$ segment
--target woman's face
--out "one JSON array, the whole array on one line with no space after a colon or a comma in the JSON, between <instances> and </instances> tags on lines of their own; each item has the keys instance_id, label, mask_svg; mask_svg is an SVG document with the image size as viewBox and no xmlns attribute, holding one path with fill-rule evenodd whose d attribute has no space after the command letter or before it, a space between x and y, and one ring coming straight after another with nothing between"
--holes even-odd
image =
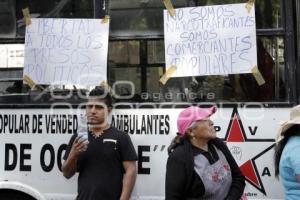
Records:
<instances>
[{"instance_id":1,"label":"woman's face","mask_svg":"<svg viewBox=\"0 0 300 200\"><path fill-rule=\"evenodd\" d=\"M196 139L201 140L208 140L216 138L216 133L215 129L213 125L214 125L213 121L208 118L202 120L200 120L196 122L193 123L196 123L192 126L191 130L190 135Z\"/></svg>"}]
</instances>

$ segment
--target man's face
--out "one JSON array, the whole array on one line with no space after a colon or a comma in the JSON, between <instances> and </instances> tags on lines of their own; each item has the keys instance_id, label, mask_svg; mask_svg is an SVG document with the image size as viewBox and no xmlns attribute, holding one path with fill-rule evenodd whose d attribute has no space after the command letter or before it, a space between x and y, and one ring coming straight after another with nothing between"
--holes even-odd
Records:
<instances>
[{"instance_id":1,"label":"man's face","mask_svg":"<svg viewBox=\"0 0 300 200\"><path fill-rule=\"evenodd\" d=\"M89 99L86 106L86 113L87 119L89 124L93 126L98 126L105 125L107 121L108 114L111 112L111 108L108 108L105 103L104 100L97 98L89 98Z\"/></svg>"}]
</instances>

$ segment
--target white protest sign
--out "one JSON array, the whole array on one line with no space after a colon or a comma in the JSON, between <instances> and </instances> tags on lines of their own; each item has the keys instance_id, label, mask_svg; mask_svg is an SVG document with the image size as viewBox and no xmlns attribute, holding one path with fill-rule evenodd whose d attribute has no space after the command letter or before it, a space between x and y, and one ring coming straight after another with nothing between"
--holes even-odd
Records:
<instances>
[{"instance_id":1,"label":"white protest sign","mask_svg":"<svg viewBox=\"0 0 300 200\"><path fill-rule=\"evenodd\" d=\"M71 19L37 18L32 20L32 24L26 27L25 48L24 74L30 77L35 83L42 84L63 85L68 84L91 85L99 85L102 81L106 81L107 69L108 33L109 35L109 23L101 23L102 19Z\"/></svg>"},{"instance_id":2,"label":"white protest sign","mask_svg":"<svg viewBox=\"0 0 300 200\"><path fill-rule=\"evenodd\" d=\"M248 13L244 3L242 4L232 4L212 6L194 7L176 9L176 14L173 19L164 9L164 19L165 51L166 69L173 65L177 66L177 70L173 77L234 74L247 73L251 73L251 69L257 64L256 43L256 32L255 13L254 8Z\"/></svg>"}]
</instances>

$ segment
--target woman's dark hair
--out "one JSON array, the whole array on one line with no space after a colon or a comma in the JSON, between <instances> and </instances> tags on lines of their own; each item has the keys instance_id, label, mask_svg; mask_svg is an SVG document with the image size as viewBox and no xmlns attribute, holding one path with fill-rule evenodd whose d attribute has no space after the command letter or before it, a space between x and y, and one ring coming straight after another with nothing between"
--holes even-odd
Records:
<instances>
[{"instance_id":1,"label":"woman's dark hair","mask_svg":"<svg viewBox=\"0 0 300 200\"><path fill-rule=\"evenodd\" d=\"M183 145L185 139L187 142L189 137L188 134L186 134L183 136L178 133L177 132L177 136L174 137L171 142L168 148L168 154L170 154L177 146L182 145Z\"/></svg>"},{"instance_id":2,"label":"woman's dark hair","mask_svg":"<svg viewBox=\"0 0 300 200\"><path fill-rule=\"evenodd\" d=\"M93 90L90 91L89 96L89 97L93 97L93 98L95 97L100 99L103 100L107 107L112 107L113 101L112 97L109 92L109 91L104 88L105 87L100 86L96 86Z\"/></svg>"},{"instance_id":3,"label":"woman's dark hair","mask_svg":"<svg viewBox=\"0 0 300 200\"><path fill-rule=\"evenodd\" d=\"M281 156L284 148L288 141L291 136L295 136L296 135L300 136L300 125L294 125L288 129L284 134L284 138L278 142L276 146L275 147L274 161L275 167L275 176L278 177L279 173L279 165Z\"/></svg>"}]
</instances>

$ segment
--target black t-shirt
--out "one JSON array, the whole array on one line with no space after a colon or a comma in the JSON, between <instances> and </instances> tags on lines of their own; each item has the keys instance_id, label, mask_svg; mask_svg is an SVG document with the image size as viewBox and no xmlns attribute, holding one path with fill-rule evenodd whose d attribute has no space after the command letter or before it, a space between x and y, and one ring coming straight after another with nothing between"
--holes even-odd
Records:
<instances>
[{"instance_id":1,"label":"black t-shirt","mask_svg":"<svg viewBox=\"0 0 300 200\"><path fill-rule=\"evenodd\" d=\"M77 164L77 171L79 172L78 183L78 193L77 200L116 200L120 198L122 187L122 183L124 171L122 163L124 161L137 161L137 156L134 147L128 134L120 131L110 126L100 137L94 138L89 132L88 136L89 140L88 149L79 156ZM74 134L71 138L63 159L67 159L73 143L78 134Z\"/></svg>"}]
</instances>

